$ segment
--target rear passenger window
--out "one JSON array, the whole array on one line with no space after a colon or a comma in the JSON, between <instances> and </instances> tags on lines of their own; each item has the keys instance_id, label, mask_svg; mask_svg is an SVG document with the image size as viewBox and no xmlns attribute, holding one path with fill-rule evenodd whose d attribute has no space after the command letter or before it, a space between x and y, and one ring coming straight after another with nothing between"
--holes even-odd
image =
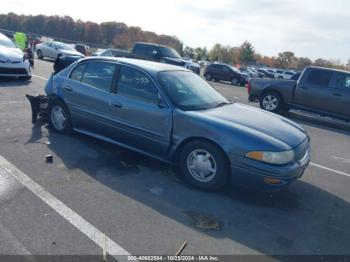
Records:
<instances>
[{"instance_id":1,"label":"rear passenger window","mask_svg":"<svg viewBox=\"0 0 350 262\"><path fill-rule=\"evenodd\" d=\"M143 54L145 53L145 49L143 45L140 45L136 44L134 48L133 53L142 55Z\"/></svg>"},{"instance_id":2,"label":"rear passenger window","mask_svg":"<svg viewBox=\"0 0 350 262\"><path fill-rule=\"evenodd\" d=\"M117 88L117 93L121 95L127 96L139 100L146 102L152 103L156 103L158 99L158 92L157 88L151 79L147 75L140 71L136 69L126 66L121 66L120 70L118 83Z\"/></svg>"},{"instance_id":3,"label":"rear passenger window","mask_svg":"<svg viewBox=\"0 0 350 262\"><path fill-rule=\"evenodd\" d=\"M150 45L148 46L145 47L145 52L144 56L145 55L150 58L152 58L157 54L159 54L158 47Z\"/></svg>"},{"instance_id":4,"label":"rear passenger window","mask_svg":"<svg viewBox=\"0 0 350 262\"><path fill-rule=\"evenodd\" d=\"M318 86L323 87L329 87L330 83L332 78L333 72L324 70L312 70L309 74L306 80L306 83L309 84Z\"/></svg>"},{"instance_id":5,"label":"rear passenger window","mask_svg":"<svg viewBox=\"0 0 350 262\"><path fill-rule=\"evenodd\" d=\"M86 63L82 63L84 64L79 64L79 65L75 67L71 74L69 78L73 80L80 81L81 81L81 79L86 67Z\"/></svg>"},{"instance_id":6,"label":"rear passenger window","mask_svg":"<svg viewBox=\"0 0 350 262\"><path fill-rule=\"evenodd\" d=\"M350 75L345 74L341 74L337 76L337 80L336 85L337 88L350 90Z\"/></svg>"},{"instance_id":7,"label":"rear passenger window","mask_svg":"<svg viewBox=\"0 0 350 262\"><path fill-rule=\"evenodd\" d=\"M87 66L83 75L81 82L82 82L95 88L108 92L110 92L112 84L114 72L116 67L116 65L112 63L102 62L90 62Z\"/></svg>"}]
</instances>

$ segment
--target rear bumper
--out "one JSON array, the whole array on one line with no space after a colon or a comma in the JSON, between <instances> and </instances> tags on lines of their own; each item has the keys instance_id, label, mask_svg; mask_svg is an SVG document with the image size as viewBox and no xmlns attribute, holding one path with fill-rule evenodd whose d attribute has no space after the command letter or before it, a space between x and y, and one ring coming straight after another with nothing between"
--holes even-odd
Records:
<instances>
[{"instance_id":1,"label":"rear bumper","mask_svg":"<svg viewBox=\"0 0 350 262\"><path fill-rule=\"evenodd\" d=\"M232 184L266 190L280 189L294 182L301 177L308 166L311 159L310 152L309 148L308 151L300 162L295 162L291 164L287 165L279 166L275 165L271 165L248 159L244 157L235 157L235 164L231 166L231 180Z\"/></svg>"}]
</instances>

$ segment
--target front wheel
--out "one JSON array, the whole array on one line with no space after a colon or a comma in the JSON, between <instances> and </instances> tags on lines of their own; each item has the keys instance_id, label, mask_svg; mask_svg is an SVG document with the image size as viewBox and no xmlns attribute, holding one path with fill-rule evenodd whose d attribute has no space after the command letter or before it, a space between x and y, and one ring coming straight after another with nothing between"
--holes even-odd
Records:
<instances>
[{"instance_id":1,"label":"front wheel","mask_svg":"<svg viewBox=\"0 0 350 262\"><path fill-rule=\"evenodd\" d=\"M275 92L266 92L261 96L260 103L260 107L265 110L271 112L277 113L282 111L283 105L282 99L281 98L279 94Z\"/></svg>"},{"instance_id":2,"label":"front wheel","mask_svg":"<svg viewBox=\"0 0 350 262\"><path fill-rule=\"evenodd\" d=\"M211 81L212 79L212 75L210 73L206 73L205 75L205 79L208 81Z\"/></svg>"},{"instance_id":3,"label":"front wheel","mask_svg":"<svg viewBox=\"0 0 350 262\"><path fill-rule=\"evenodd\" d=\"M229 167L226 160L226 157L222 151L216 146L211 143L204 141L198 141L200 140L191 142L184 147L181 152L179 162L181 172L191 184L198 188L206 190L216 190L224 186L227 181L229 174Z\"/></svg>"},{"instance_id":4,"label":"front wheel","mask_svg":"<svg viewBox=\"0 0 350 262\"><path fill-rule=\"evenodd\" d=\"M62 133L71 133L72 130L71 119L69 111L67 107L62 101L58 100L57 100L52 103L52 104L49 111L49 118L50 126L56 131Z\"/></svg>"}]
</instances>

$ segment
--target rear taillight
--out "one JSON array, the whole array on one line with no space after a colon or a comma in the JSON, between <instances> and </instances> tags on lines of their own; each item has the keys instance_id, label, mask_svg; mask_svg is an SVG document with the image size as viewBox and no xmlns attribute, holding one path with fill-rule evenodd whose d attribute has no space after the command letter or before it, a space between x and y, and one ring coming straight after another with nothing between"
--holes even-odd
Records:
<instances>
[{"instance_id":1,"label":"rear taillight","mask_svg":"<svg viewBox=\"0 0 350 262\"><path fill-rule=\"evenodd\" d=\"M248 80L247 89L248 94L250 94L251 88L251 82L249 81Z\"/></svg>"}]
</instances>

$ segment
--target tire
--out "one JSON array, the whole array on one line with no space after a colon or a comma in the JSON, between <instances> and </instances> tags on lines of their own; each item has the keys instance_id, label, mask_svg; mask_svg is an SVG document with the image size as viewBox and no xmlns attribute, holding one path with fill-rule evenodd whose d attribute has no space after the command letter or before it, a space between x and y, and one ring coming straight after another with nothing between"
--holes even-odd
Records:
<instances>
[{"instance_id":1,"label":"tire","mask_svg":"<svg viewBox=\"0 0 350 262\"><path fill-rule=\"evenodd\" d=\"M54 101L50 107L48 117L50 126L57 132L61 133L68 134L72 132L72 128L71 119L70 113L65 103L58 99Z\"/></svg>"},{"instance_id":2,"label":"tire","mask_svg":"<svg viewBox=\"0 0 350 262\"><path fill-rule=\"evenodd\" d=\"M213 78L212 77L211 73L206 73L205 75L205 79L208 81L212 81Z\"/></svg>"},{"instance_id":3,"label":"tire","mask_svg":"<svg viewBox=\"0 0 350 262\"><path fill-rule=\"evenodd\" d=\"M185 145L183 149L181 150L179 160L179 166L181 172L189 182L189 183L198 188L204 190L212 191L217 190L225 185L228 179L229 175L229 166L227 162L226 157L222 151L215 145L209 142L199 140L195 140ZM209 159L204 160L205 155ZM214 170L216 171L211 171L210 169Z\"/></svg>"},{"instance_id":4,"label":"tire","mask_svg":"<svg viewBox=\"0 0 350 262\"><path fill-rule=\"evenodd\" d=\"M265 110L271 112L277 113L281 113L283 110L283 102L280 96L277 92L269 91L264 93L263 93L260 99L260 107Z\"/></svg>"},{"instance_id":5,"label":"tire","mask_svg":"<svg viewBox=\"0 0 350 262\"><path fill-rule=\"evenodd\" d=\"M42 54L41 50L37 50L37 55L39 59L43 59L44 58Z\"/></svg>"},{"instance_id":6,"label":"tire","mask_svg":"<svg viewBox=\"0 0 350 262\"><path fill-rule=\"evenodd\" d=\"M238 78L234 77L231 79L231 84L237 86L239 82Z\"/></svg>"}]
</instances>

